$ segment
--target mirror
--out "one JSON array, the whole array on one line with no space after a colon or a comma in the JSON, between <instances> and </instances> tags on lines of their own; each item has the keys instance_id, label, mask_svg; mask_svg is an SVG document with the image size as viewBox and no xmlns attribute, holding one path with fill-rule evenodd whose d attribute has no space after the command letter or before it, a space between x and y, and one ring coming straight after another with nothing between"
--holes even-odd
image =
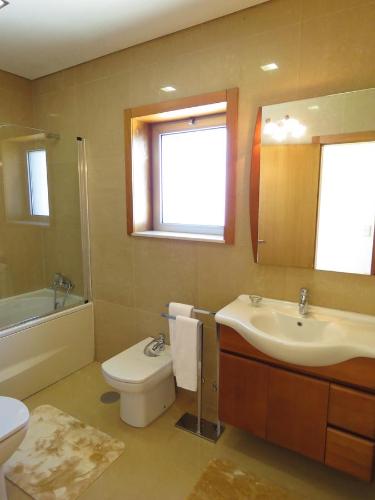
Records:
<instances>
[{"instance_id":1,"label":"mirror","mask_svg":"<svg viewBox=\"0 0 375 500\"><path fill-rule=\"evenodd\" d=\"M370 275L375 273L375 239L374 234L375 212L375 89L368 89L261 107L258 114L253 146L250 194L250 212L253 249L255 261L262 264L300 267L331 271Z\"/></svg>"}]
</instances>

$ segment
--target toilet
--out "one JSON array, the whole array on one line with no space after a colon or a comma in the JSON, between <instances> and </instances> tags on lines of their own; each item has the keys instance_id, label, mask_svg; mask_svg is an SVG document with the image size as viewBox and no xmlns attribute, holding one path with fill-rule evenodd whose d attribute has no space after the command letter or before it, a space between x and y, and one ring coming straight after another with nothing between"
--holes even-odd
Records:
<instances>
[{"instance_id":1,"label":"toilet","mask_svg":"<svg viewBox=\"0 0 375 500\"><path fill-rule=\"evenodd\" d=\"M26 434L29 420L29 412L26 406L22 402L12 398L0 396L0 500L7 500L5 478L3 468L4 463L9 459L21 444Z\"/></svg>"},{"instance_id":2,"label":"toilet","mask_svg":"<svg viewBox=\"0 0 375 500\"><path fill-rule=\"evenodd\" d=\"M145 347L154 339L149 337L102 363L102 372L106 382L120 393L120 417L126 423L135 427L145 427L159 416L175 402L175 386L172 367L172 360L169 345L157 356L151 357L144 354Z\"/></svg>"}]
</instances>

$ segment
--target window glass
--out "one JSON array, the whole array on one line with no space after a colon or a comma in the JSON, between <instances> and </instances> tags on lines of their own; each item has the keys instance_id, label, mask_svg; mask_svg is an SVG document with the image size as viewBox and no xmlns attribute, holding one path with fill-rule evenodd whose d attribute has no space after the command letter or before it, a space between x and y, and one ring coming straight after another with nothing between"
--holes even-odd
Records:
<instances>
[{"instance_id":1,"label":"window glass","mask_svg":"<svg viewBox=\"0 0 375 500\"><path fill-rule=\"evenodd\" d=\"M27 155L28 179L29 185L30 213L34 216L49 216L48 184L47 173L46 150L36 150L34 151L29 151Z\"/></svg>"},{"instance_id":2,"label":"window glass","mask_svg":"<svg viewBox=\"0 0 375 500\"><path fill-rule=\"evenodd\" d=\"M375 142L365 142L361 143L352 143L328 145L323 146L322 153L320 189L316 257L316 269L363 274L371 274L371 269L374 235L375 203L374 191L375 179Z\"/></svg>"},{"instance_id":3,"label":"window glass","mask_svg":"<svg viewBox=\"0 0 375 500\"><path fill-rule=\"evenodd\" d=\"M218 127L214 128L202 129L162 134L160 141L160 161L161 165L160 178L160 209L161 224L168 224L223 227L225 216L226 157L226 127Z\"/></svg>"}]
</instances>

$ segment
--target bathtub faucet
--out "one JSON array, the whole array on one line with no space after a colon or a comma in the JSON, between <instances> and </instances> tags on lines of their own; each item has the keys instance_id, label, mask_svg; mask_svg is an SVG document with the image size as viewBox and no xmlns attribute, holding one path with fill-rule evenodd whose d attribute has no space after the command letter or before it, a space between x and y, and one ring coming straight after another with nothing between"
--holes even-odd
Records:
<instances>
[{"instance_id":1,"label":"bathtub faucet","mask_svg":"<svg viewBox=\"0 0 375 500\"><path fill-rule=\"evenodd\" d=\"M60 304L64 308L67 297L71 291L74 287L73 282L68 278L60 273L55 273L53 278L52 287L54 291L54 309L56 310ZM61 304L58 303L57 298L57 291L60 289L66 291Z\"/></svg>"}]
</instances>

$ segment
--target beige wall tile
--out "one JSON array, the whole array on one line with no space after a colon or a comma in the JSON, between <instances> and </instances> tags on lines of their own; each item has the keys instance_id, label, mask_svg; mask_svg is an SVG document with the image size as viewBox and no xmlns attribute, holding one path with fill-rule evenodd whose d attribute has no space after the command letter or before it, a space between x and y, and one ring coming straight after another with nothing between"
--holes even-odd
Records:
<instances>
[{"instance_id":1,"label":"beige wall tile","mask_svg":"<svg viewBox=\"0 0 375 500\"><path fill-rule=\"evenodd\" d=\"M251 259L250 248L245 247L213 245L205 245L199 246L198 253L198 261L197 266L198 286L197 303L201 307L216 311L241 293L247 288Z\"/></svg>"},{"instance_id":2,"label":"beige wall tile","mask_svg":"<svg viewBox=\"0 0 375 500\"><path fill-rule=\"evenodd\" d=\"M335 14L347 9L358 8L368 5L372 1L370 0L315 0L313 3L308 0L302 0L302 15L304 19L310 19L308 18L318 17Z\"/></svg>"},{"instance_id":3,"label":"beige wall tile","mask_svg":"<svg viewBox=\"0 0 375 500\"><path fill-rule=\"evenodd\" d=\"M196 249L193 245L181 241L171 245L169 241L165 240L158 241L147 239L138 238L133 242L134 262L134 282L135 304L137 309L147 310L158 313L164 310L164 305L171 301L194 304L196 297Z\"/></svg>"},{"instance_id":4,"label":"beige wall tile","mask_svg":"<svg viewBox=\"0 0 375 500\"><path fill-rule=\"evenodd\" d=\"M138 341L136 334L135 325L135 313L133 308L128 308L121 305L99 300L96 300L94 304L95 320L95 327L97 332L106 332L106 335L96 335L95 339L96 351L96 356L99 361L103 361L111 357L121 351L128 348Z\"/></svg>"},{"instance_id":5,"label":"beige wall tile","mask_svg":"<svg viewBox=\"0 0 375 500\"><path fill-rule=\"evenodd\" d=\"M161 316L160 312L157 313L148 311L149 310L135 309L136 319L136 335L139 341L147 337L154 337L161 334L165 335L168 344L169 342L168 320ZM168 312L167 308L162 308L161 312Z\"/></svg>"},{"instance_id":6,"label":"beige wall tile","mask_svg":"<svg viewBox=\"0 0 375 500\"><path fill-rule=\"evenodd\" d=\"M374 278L259 265L254 265L250 245L248 206L248 185L252 136L257 109L261 105L375 85L373 62L375 54L375 2L363 0L327 1L289 0L274 0L259 6L95 60L34 82L34 110L41 123L56 124L68 133L70 127L88 138L89 185L90 189L94 295L98 300L96 329L98 357L102 359L140 339L167 329L159 314L165 303L173 300L191 303L216 310L241 293L257 293L269 297L297 300L299 287L310 287L312 303L374 314L375 295ZM208 244L130 238L125 233L125 214L124 162L122 117L124 108L170 99L160 93L160 86L168 83L177 85L176 96L192 95L238 85L240 92L237 183L236 192L237 201L236 244L228 247ZM208 379L214 378L213 345L206 347ZM267 74L260 71L259 65L274 60L280 65L279 71Z\"/></svg>"},{"instance_id":7,"label":"beige wall tile","mask_svg":"<svg viewBox=\"0 0 375 500\"><path fill-rule=\"evenodd\" d=\"M44 268L42 259L43 251L43 228L11 223L7 219L5 204L5 187L3 183L4 168L0 168L0 262L7 265L6 275L0 291L0 297L22 293L44 287ZM0 123L4 122L30 126L32 122L32 87L30 81L18 76L0 70ZM20 159L24 153L17 145L15 151L16 155L12 160L10 156L5 154L5 148L0 146L0 161L7 161L7 166L11 169L24 168Z\"/></svg>"},{"instance_id":8,"label":"beige wall tile","mask_svg":"<svg viewBox=\"0 0 375 500\"><path fill-rule=\"evenodd\" d=\"M0 122L5 122L23 125L29 125L32 121L32 104L31 100L32 92L32 86L30 81L26 79L0 70Z\"/></svg>"},{"instance_id":9,"label":"beige wall tile","mask_svg":"<svg viewBox=\"0 0 375 500\"><path fill-rule=\"evenodd\" d=\"M301 86L314 95L331 93L360 88L364 88L373 85L374 79L373 65L371 63L374 53L374 4L367 3L356 8L343 10L329 15L311 19L302 23L301 56Z\"/></svg>"}]
</instances>

